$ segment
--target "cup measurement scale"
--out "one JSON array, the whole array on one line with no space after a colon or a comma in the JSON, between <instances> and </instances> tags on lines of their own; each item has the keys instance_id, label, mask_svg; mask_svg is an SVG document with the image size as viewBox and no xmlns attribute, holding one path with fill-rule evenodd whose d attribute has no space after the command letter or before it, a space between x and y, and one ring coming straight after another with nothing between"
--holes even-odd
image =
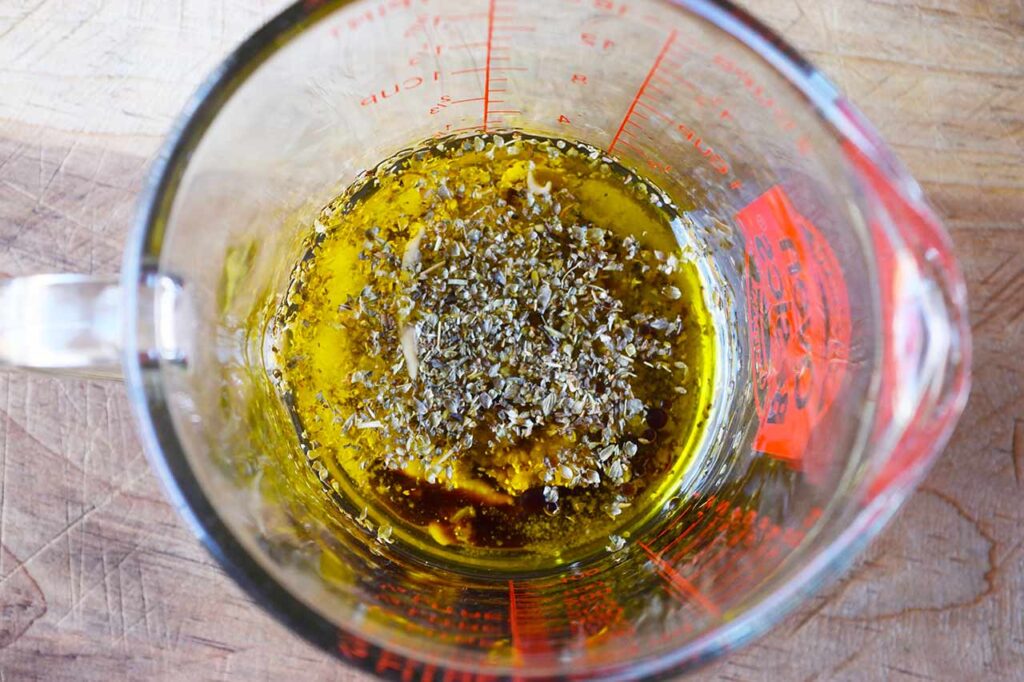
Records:
<instances>
[{"instance_id":1,"label":"cup measurement scale","mask_svg":"<svg viewBox=\"0 0 1024 682\"><path fill-rule=\"evenodd\" d=\"M439 138L471 132L487 133L518 129L587 142L616 154L655 179L672 179L673 173L689 173L731 195L736 206L751 205L763 188L747 177L727 152L716 148L744 125L735 112L740 109L760 111L772 123L771 142L803 157L813 150L796 119L752 75L693 36L672 27L671 8L661 7L662 15L645 14L629 3L610 0L553 0L549 16L523 16L515 0L485 0L463 6L458 14L431 13L431 0L387 0L363 9L338 12L328 30L338 39L373 30L381 21L401 28L400 57L375 91L358 94L358 106L372 114L397 107L422 120L425 136ZM819 508L800 526L780 527L770 519L711 495L696 501L683 529L673 525L634 549L647 557L649 568L663 579L666 596L683 604L697 620L719 620L731 593L744 589L745 570L738 564L755 560L771 561L799 543L821 513ZM629 626L614 593L600 581L569 575L562 578L567 592L566 612L596 632ZM508 623L517 657L546 652L545 622L559 617L540 608L524 586L508 580ZM526 53L517 36L549 34L560 38L556 52ZM796 444L763 454L800 465ZM624 53L625 45L636 44L636 32L646 33L649 54ZM739 543L751 548L745 557L726 551ZM666 631L666 640L694 627L684 623L679 631ZM778 378L780 386L799 381L799 376ZM573 592L575 582L587 585L583 592ZM794 210L781 221L800 218ZM751 333L775 334L764 327Z\"/></svg>"}]
</instances>

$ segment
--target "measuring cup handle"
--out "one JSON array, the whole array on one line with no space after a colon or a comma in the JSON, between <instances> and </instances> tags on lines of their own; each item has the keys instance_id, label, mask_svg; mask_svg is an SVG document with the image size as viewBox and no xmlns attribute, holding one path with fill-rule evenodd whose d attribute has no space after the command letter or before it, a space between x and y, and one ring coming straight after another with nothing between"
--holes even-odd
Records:
<instances>
[{"instance_id":1,"label":"measuring cup handle","mask_svg":"<svg viewBox=\"0 0 1024 682\"><path fill-rule=\"evenodd\" d=\"M121 290L116 277L63 274L47 274L4 279L0 280L0 367L18 368L87 378L120 379L122 338Z\"/></svg>"}]
</instances>

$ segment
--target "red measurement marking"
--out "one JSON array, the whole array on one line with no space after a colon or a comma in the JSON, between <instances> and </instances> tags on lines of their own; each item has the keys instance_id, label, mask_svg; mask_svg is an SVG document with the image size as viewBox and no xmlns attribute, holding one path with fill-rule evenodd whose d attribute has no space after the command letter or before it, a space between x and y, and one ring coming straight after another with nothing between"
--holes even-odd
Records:
<instances>
[{"instance_id":1,"label":"red measurement marking","mask_svg":"<svg viewBox=\"0 0 1024 682\"><path fill-rule=\"evenodd\" d=\"M425 80L424 76L413 76L389 86L381 89L378 93L374 93L364 98L360 101L360 106L368 106L377 104L402 92L417 88L424 84ZM427 77L435 81L439 80L439 72L435 71L430 74Z\"/></svg>"},{"instance_id":2,"label":"red measurement marking","mask_svg":"<svg viewBox=\"0 0 1024 682\"><path fill-rule=\"evenodd\" d=\"M353 31L359 29L364 25L373 22L377 19L383 19L393 15L396 11L403 10L412 10L414 3L410 0L398 2L389 1L377 3L366 8L360 15L348 18L347 27ZM332 31L332 35L336 36L340 34L340 27L335 27ZM424 1L419 4L425 4Z\"/></svg>"},{"instance_id":3,"label":"red measurement marking","mask_svg":"<svg viewBox=\"0 0 1024 682\"><path fill-rule=\"evenodd\" d=\"M418 16L412 25L405 30L404 37L408 38L413 36L417 32L425 28L431 22L435 28L441 25L442 17L438 15L424 15ZM339 32L337 26L332 32L332 36L337 37Z\"/></svg>"},{"instance_id":4,"label":"red measurement marking","mask_svg":"<svg viewBox=\"0 0 1024 682\"><path fill-rule=\"evenodd\" d=\"M446 21L471 20L488 16L488 13L482 12L477 13L457 14L447 14L442 18Z\"/></svg>"},{"instance_id":5,"label":"red measurement marking","mask_svg":"<svg viewBox=\"0 0 1024 682\"><path fill-rule=\"evenodd\" d=\"M677 543L690 534L693 530L703 519L703 514L698 514L698 518L693 523L680 533L664 547L661 551L663 554L667 552Z\"/></svg>"},{"instance_id":6,"label":"red measurement marking","mask_svg":"<svg viewBox=\"0 0 1024 682\"><path fill-rule=\"evenodd\" d=\"M720 611L716 604L699 591L691 582L678 573L675 569L644 543L638 543L661 574L670 584L714 616L720 616Z\"/></svg>"},{"instance_id":7,"label":"red measurement marking","mask_svg":"<svg viewBox=\"0 0 1024 682\"><path fill-rule=\"evenodd\" d=\"M731 507L727 501L718 501L714 496L710 496L697 507L695 520L688 528L680 533L665 547L660 551L663 556L670 548L678 542L689 537L694 528L703 521L708 521L706 525L694 540L698 540L705 535L718 524L723 515L727 513ZM661 538L670 532L678 523L674 522L656 537ZM685 551L677 552L676 556L682 556L694 546L692 542Z\"/></svg>"},{"instance_id":8,"label":"red measurement marking","mask_svg":"<svg viewBox=\"0 0 1024 682\"><path fill-rule=\"evenodd\" d=\"M548 626L551 616L544 608L544 601L524 589L516 590L514 581L509 580L509 604L508 609L509 629L515 660L520 663L524 657L543 657L552 653L552 645Z\"/></svg>"},{"instance_id":9,"label":"red measurement marking","mask_svg":"<svg viewBox=\"0 0 1024 682\"><path fill-rule=\"evenodd\" d=\"M648 84L646 95L647 98L656 101L660 98L670 98L671 95L652 82Z\"/></svg>"},{"instance_id":10,"label":"red measurement marking","mask_svg":"<svg viewBox=\"0 0 1024 682\"><path fill-rule=\"evenodd\" d=\"M571 581L563 578L567 593L564 597L565 615L570 628L587 639L602 638L612 635L633 631L632 623L624 618L625 609L615 599L613 588L603 581L584 578L575 578Z\"/></svg>"},{"instance_id":11,"label":"red measurement marking","mask_svg":"<svg viewBox=\"0 0 1024 682\"><path fill-rule=\"evenodd\" d=\"M509 625L515 664L520 664L522 661L522 656L521 635L519 629L519 625L518 610L514 583L513 579L508 581L509 595Z\"/></svg>"},{"instance_id":12,"label":"red measurement marking","mask_svg":"<svg viewBox=\"0 0 1024 682\"><path fill-rule=\"evenodd\" d=\"M626 14L629 9L628 5L624 3L617 3L612 0L595 0L585 3L580 0L569 0L570 4L581 5L586 4L591 5L594 9L602 11L615 13L621 16Z\"/></svg>"},{"instance_id":13,"label":"red measurement marking","mask_svg":"<svg viewBox=\"0 0 1024 682\"><path fill-rule=\"evenodd\" d=\"M443 109L447 107L452 104L451 96L446 95L442 95L437 104L430 109L430 114L434 115L438 113Z\"/></svg>"},{"instance_id":14,"label":"red measurement marking","mask_svg":"<svg viewBox=\"0 0 1024 682\"><path fill-rule=\"evenodd\" d=\"M450 104L454 105L456 104L460 104L481 101L483 101L484 97L477 97L473 98L469 98L451 101Z\"/></svg>"},{"instance_id":15,"label":"red measurement marking","mask_svg":"<svg viewBox=\"0 0 1024 682\"><path fill-rule=\"evenodd\" d=\"M670 533L687 518L686 514L680 513L677 517L672 519L658 534L655 538L658 539ZM701 517L702 513L701 511L706 503L697 506L697 511L698 519ZM715 500L714 496L709 496L707 499L711 501Z\"/></svg>"},{"instance_id":16,"label":"red measurement marking","mask_svg":"<svg viewBox=\"0 0 1024 682\"><path fill-rule=\"evenodd\" d=\"M712 61L714 65L730 76L734 76L759 106L773 113L777 127L785 133L794 133L800 136L792 142L799 154L805 155L813 151L813 143L806 135L799 135L798 123L781 103L775 100L765 87L756 80L753 75L721 54L715 54Z\"/></svg>"},{"instance_id":17,"label":"red measurement marking","mask_svg":"<svg viewBox=\"0 0 1024 682\"><path fill-rule=\"evenodd\" d=\"M752 528L743 539L755 545L749 552L733 551L733 560L718 568L718 575L731 577L728 581L716 580L718 587L717 594L724 596L730 593L736 594L739 587L746 586L752 576L763 575L763 571L768 567L767 563L773 560L778 554L778 543L767 539L767 533L762 533L755 538L757 534Z\"/></svg>"},{"instance_id":18,"label":"red measurement marking","mask_svg":"<svg viewBox=\"0 0 1024 682\"><path fill-rule=\"evenodd\" d=\"M695 535L689 538L687 533L682 534L662 550L662 555L668 552L669 548L677 542L684 539L690 540L686 544L674 551L673 557L677 559L681 559L685 557L703 542L711 538L712 534L723 531L720 519L716 518L709 518L707 524Z\"/></svg>"},{"instance_id":19,"label":"red measurement marking","mask_svg":"<svg viewBox=\"0 0 1024 682\"><path fill-rule=\"evenodd\" d=\"M618 142L629 119L645 91L648 87L652 78L677 36L677 32L674 29L669 35L665 43L659 52L652 66L634 97L609 147L609 152L613 151L614 147Z\"/></svg>"},{"instance_id":20,"label":"red measurement marking","mask_svg":"<svg viewBox=\"0 0 1024 682\"><path fill-rule=\"evenodd\" d=\"M604 50L609 49L615 45L614 41L610 39L604 39L603 42L595 34L583 32L580 36L581 41L586 45L592 47L600 47Z\"/></svg>"},{"instance_id":21,"label":"red measurement marking","mask_svg":"<svg viewBox=\"0 0 1024 682\"><path fill-rule=\"evenodd\" d=\"M756 513L751 509L737 521L737 519L725 518L720 529L721 535L708 547L703 550L691 563L695 566L703 559L703 563L691 574L691 578L695 579L709 570L714 563L718 564L715 570L719 576L729 575L741 559L753 555L756 550L752 550L749 554L739 550L737 546L743 543L748 547L754 544L754 538L753 519L756 519Z\"/></svg>"},{"instance_id":22,"label":"red measurement marking","mask_svg":"<svg viewBox=\"0 0 1024 682\"><path fill-rule=\"evenodd\" d=\"M642 156L643 156L643 150L636 146L624 140L620 139L618 143L620 146L624 146L628 148L632 149Z\"/></svg>"},{"instance_id":23,"label":"red measurement marking","mask_svg":"<svg viewBox=\"0 0 1024 682\"><path fill-rule=\"evenodd\" d=\"M483 106L483 119L482 128L486 132L488 128L489 104L492 69L492 59L496 0L489 0L488 9L488 20L486 44L485 81L484 85ZM511 581L510 581L510 591L514 589Z\"/></svg>"},{"instance_id":24,"label":"red measurement marking","mask_svg":"<svg viewBox=\"0 0 1024 682\"><path fill-rule=\"evenodd\" d=\"M663 81L668 85L678 84L696 92L698 89L696 85L683 76L676 73L669 72L663 75L659 74L657 77L658 80Z\"/></svg>"},{"instance_id":25,"label":"red measurement marking","mask_svg":"<svg viewBox=\"0 0 1024 682\"><path fill-rule=\"evenodd\" d=\"M469 73L485 73L485 81L489 78L486 74L496 72L523 71L527 71L527 67L493 67L485 66L483 67L471 68L456 70L451 72L451 75L459 75ZM494 80L492 77L490 80Z\"/></svg>"}]
</instances>

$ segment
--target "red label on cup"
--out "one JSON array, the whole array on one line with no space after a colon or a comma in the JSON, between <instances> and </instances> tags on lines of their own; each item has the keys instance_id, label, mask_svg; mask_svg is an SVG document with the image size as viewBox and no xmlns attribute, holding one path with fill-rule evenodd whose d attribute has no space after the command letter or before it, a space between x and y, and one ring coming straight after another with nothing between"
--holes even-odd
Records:
<instances>
[{"instance_id":1,"label":"red label on cup","mask_svg":"<svg viewBox=\"0 0 1024 682\"><path fill-rule=\"evenodd\" d=\"M777 185L736 214L746 245L748 316L755 401L760 423L753 446L763 453L806 467L805 452L813 429L837 396L846 370L850 335L850 317L846 283L834 252L816 227L796 210L783 189Z\"/></svg>"}]
</instances>

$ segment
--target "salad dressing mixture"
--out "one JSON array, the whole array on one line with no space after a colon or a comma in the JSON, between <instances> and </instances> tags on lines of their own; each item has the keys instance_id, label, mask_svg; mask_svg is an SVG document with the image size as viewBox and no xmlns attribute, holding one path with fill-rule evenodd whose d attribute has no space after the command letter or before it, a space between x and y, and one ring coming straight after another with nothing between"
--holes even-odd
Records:
<instances>
[{"instance_id":1,"label":"salad dressing mixture","mask_svg":"<svg viewBox=\"0 0 1024 682\"><path fill-rule=\"evenodd\" d=\"M682 225L670 202L657 188L592 147L568 141L515 134L440 140L385 161L325 208L316 221L273 326L274 372L308 457L319 461L325 489L357 501L361 521L382 543L400 541L433 554L456 552L465 557L568 561L587 551L616 551L624 545L631 529L670 495L690 462L709 408L713 355L712 332L697 274L674 234Z\"/></svg>"}]
</instances>

